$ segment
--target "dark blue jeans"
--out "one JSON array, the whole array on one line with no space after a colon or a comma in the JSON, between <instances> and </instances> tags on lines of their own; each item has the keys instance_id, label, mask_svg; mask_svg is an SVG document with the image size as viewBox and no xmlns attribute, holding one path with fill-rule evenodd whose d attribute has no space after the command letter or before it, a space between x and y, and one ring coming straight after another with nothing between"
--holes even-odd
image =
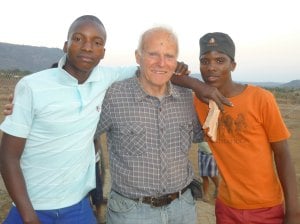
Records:
<instances>
[{"instance_id":1,"label":"dark blue jeans","mask_svg":"<svg viewBox=\"0 0 300 224\"><path fill-rule=\"evenodd\" d=\"M51 210L36 210L36 213L39 219L42 224L95 224L97 223L88 197L85 197L82 201L72 206L64 208ZM14 205L9 212L7 217L3 223L4 224L23 224L23 222L17 208Z\"/></svg>"}]
</instances>

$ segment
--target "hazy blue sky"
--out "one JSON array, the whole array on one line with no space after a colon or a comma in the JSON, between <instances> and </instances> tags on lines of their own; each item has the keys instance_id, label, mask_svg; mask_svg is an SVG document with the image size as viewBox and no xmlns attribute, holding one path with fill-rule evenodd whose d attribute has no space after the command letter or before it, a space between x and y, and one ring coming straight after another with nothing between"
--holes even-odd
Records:
<instances>
[{"instance_id":1,"label":"hazy blue sky","mask_svg":"<svg viewBox=\"0 0 300 224\"><path fill-rule=\"evenodd\" d=\"M297 0L253 0L249 1L243 0L187 0L183 1L171 0L153 0L149 1L127 0L93 0L75 1L53 0L49 1L43 0L9 0L1 2L0 25L1 29L0 36L0 42L38 46L62 48L69 26L74 19L85 14L92 14L98 16L104 24L108 35L105 58L101 63L105 65L122 65L135 64L134 53L140 35L144 30L156 25L166 25L172 28L178 35L180 46L179 60L187 63L193 73L199 72L199 63L198 58L199 50L198 39L207 32L221 31L229 34L235 42L237 67L232 79L239 81L265 81L286 82L296 79L300 79L300 15Z\"/></svg>"}]
</instances>

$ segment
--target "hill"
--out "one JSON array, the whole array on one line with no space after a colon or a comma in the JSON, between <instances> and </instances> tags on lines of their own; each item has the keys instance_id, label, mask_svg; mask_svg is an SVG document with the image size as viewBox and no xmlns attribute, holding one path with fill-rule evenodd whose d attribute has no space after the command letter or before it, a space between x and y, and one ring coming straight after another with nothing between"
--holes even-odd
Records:
<instances>
[{"instance_id":1,"label":"hill","mask_svg":"<svg viewBox=\"0 0 300 224\"><path fill-rule=\"evenodd\" d=\"M293 81L280 85L280 87L287 88L300 88L300 80L293 80Z\"/></svg>"},{"instance_id":2,"label":"hill","mask_svg":"<svg viewBox=\"0 0 300 224\"><path fill-rule=\"evenodd\" d=\"M296 89L300 88L300 80L294 80L286 83L272 82L248 82L248 84L250 84L263 87L270 88L275 88L273 87L280 88L296 88Z\"/></svg>"},{"instance_id":3,"label":"hill","mask_svg":"<svg viewBox=\"0 0 300 224\"><path fill-rule=\"evenodd\" d=\"M286 83L276 82L240 82L244 84L249 84L253 85L258 86L269 88L279 87L280 88L300 88L300 80L294 80ZM198 73L194 73L189 76L191 76L199 79L202 80L201 75Z\"/></svg>"},{"instance_id":4,"label":"hill","mask_svg":"<svg viewBox=\"0 0 300 224\"><path fill-rule=\"evenodd\" d=\"M61 56L63 55L63 51L61 49L55 48L40 47L24 45L19 45L0 42L0 69L5 70L12 70L16 69L24 71L36 72L50 67L53 63L58 61Z\"/></svg>"}]
</instances>

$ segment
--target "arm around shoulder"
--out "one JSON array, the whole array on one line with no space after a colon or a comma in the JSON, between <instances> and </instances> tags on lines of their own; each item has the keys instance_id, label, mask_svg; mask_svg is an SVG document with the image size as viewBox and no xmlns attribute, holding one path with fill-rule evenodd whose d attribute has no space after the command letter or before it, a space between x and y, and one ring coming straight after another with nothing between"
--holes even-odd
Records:
<instances>
[{"instance_id":1,"label":"arm around shoulder","mask_svg":"<svg viewBox=\"0 0 300 224\"><path fill-rule=\"evenodd\" d=\"M196 78L191 77L186 75L184 76L179 76L173 75L171 79L172 83L183 87L192 89L195 93L196 96L202 101L208 104L209 100L214 100L222 112L224 109L224 105L231 106L232 106L232 103L225 97L220 93L218 89L203 82Z\"/></svg>"}]
</instances>

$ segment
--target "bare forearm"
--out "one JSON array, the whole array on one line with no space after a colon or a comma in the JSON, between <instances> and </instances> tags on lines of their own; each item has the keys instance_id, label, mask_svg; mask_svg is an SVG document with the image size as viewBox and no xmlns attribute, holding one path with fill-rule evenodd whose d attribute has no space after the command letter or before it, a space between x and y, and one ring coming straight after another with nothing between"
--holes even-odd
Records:
<instances>
[{"instance_id":1,"label":"bare forearm","mask_svg":"<svg viewBox=\"0 0 300 224\"><path fill-rule=\"evenodd\" d=\"M283 189L286 203L287 206L293 208L296 204L296 198L297 193L296 182L296 178L295 171L292 165L288 160L284 159L281 158L280 161L276 161L277 172Z\"/></svg>"},{"instance_id":2,"label":"bare forearm","mask_svg":"<svg viewBox=\"0 0 300 224\"><path fill-rule=\"evenodd\" d=\"M12 136L3 132L0 149L0 171L7 189L13 201L18 209L20 213L24 223L36 224L40 223L37 217L30 200L28 194L23 174L20 165L20 159L23 152L26 141L26 139Z\"/></svg>"},{"instance_id":3,"label":"bare forearm","mask_svg":"<svg viewBox=\"0 0 300 224\"><path fill-rule=\"evenodd\" d=\"M198 79L188 76L179 76L173 75L171 79L171 82L176 85L191 89L191 90L196 91L197 91L197 86L199 89L199 86L206 85L203 82Z\"/></svg>"},{"instance_id":4,"label":"bare forearm","mask_svg":"<svg viewBox=\"0 0 300 224\"><path fill-rule=\"evenodd\" d=\"M272 147L274 151L274 157L277 171L279 179L281 183L285 199L286 215L295 214L296 214L299 209L297 201L297 187L295 170L291 160L291 157L288 148L287 141L282 141L284 142L276 143L272 143ZM278 145L282 145L284 148L279 149Z\"/></svg>"},{"instance_id":5,"label":"bare forearm","mask_svg":"<svg viewBox=\"0 0 300 224\"><path fill-rule=\"evenodd\" d=\"M8 162L3 162L2 166L1 167L1 173L6 187L9 194L19 211L24 222L25 223L40 223L38 222L33 222L31 221L36 220L38 221L38 219L35 212L33 208L27 192L26 186L22 172L19 166L14 165L12 165L16 163Z\"/></svg>"}]
</instances>

